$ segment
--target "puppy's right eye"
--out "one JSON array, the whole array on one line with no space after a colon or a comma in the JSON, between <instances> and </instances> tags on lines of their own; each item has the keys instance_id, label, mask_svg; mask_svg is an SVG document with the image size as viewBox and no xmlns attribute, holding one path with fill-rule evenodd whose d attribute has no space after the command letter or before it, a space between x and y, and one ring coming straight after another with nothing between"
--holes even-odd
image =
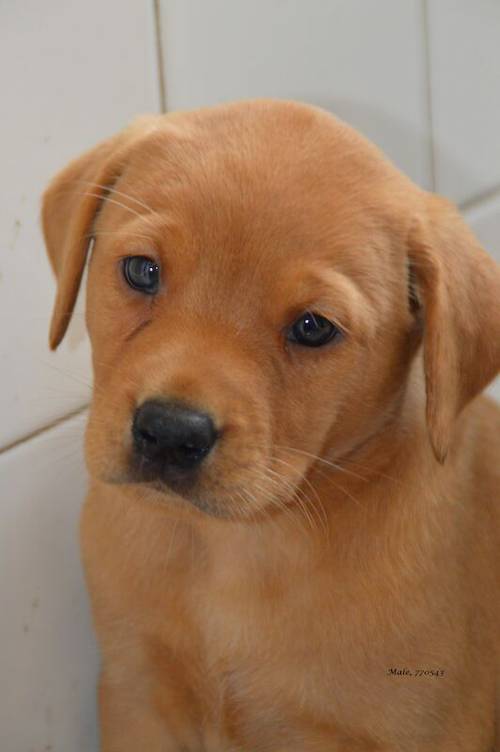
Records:
<instances>
[{"instance_id":1,"label":"puppy's right eye","mask_svg":"<svg viewBox=\"0 0 500 752\"><path fill-rule=\"evenodd\" d=\"M144 256L130 256L123 259L123 275L128 285L134 289L149 295L153 295L158 291L160 279L160 269L157 263L153 260Z\"/></svg>"},{"instance_id":2,"label":"puppy's right eye","mask_svg":"<svg viewBox=\"0 0 500 752\"><path fill-rule=\"evenodd\" d=\"M314 348L323 346L341 334L340 329L334 324L323 316L319 314L307 311L292 325L287 334L287 339L292 342L308 347Z\"/></svg>"}]
</instances>

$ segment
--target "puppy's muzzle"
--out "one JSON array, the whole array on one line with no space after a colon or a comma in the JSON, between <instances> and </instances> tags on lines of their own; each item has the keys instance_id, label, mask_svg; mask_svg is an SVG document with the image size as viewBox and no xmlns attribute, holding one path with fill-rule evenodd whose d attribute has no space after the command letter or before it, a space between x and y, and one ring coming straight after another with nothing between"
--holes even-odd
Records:
<instances>
[{"instance_id":1,"label":"puppy's muzzle","mask_svg":"<svg viewBox=\"0 0 500 752\"><path fill-rule=\"evenodd\" d=\"M194 410L180 402L152 400L145 402L136 409L132 425L133 449L133 463L140 480L148 481L161 480L176 490L178 486L192 480L196 470L212 449L219 435L212 419L208 414Z\"/></svg>"}]
</instances>

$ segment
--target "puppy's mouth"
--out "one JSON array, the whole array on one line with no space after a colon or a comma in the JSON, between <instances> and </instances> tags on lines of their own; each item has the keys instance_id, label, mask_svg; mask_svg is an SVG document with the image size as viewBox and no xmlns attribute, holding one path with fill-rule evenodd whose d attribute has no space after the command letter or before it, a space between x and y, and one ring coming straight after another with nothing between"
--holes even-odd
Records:
<instances>
[{"instance_id":1,"label":"puppy's mouth","mask_svg":"<svg viewBox=\"0 0 500 752\"><path fill-rule=\"evenodd\" d=\"M147 439L147 451L139 440L131 447L125 465L125 473L114 482L132 484L151 491L160 503L189 506L209 516L224 519L232 519L242 516L240 505L234 501L241 495L236 486L240 485L242 467L225 457L220 465L220 458L203 447L185 447L180 451L160 450L156 453Z\"/></svg>"},{"instance_id":2,"label":"puppy's mouth","mask_svg":"<svg viewBox=\"0 0 500 752\"><path fill-rule=\"evenodd\" d=\"M129 474L131 482L143 484L183 496L188 495L199 482L200 476L200 468L185 466L181 464L172 464L167 458L158 458L152 459L133 451L129 464Z\"/></svg>"},{"instance_id":3,"label":"puppy's mouth","mask_svg":"<svg viewBox=\"0 0 500 752\"><path fill-rule=\"evenodd\" d=\"M166 462L160 469L156 463L151 463L136 455L132 455L127 476L116 482L137 485L154 493L158 500L168 503L176 503L185 506L187 502L190 506L206 515L220 519L234 519L237 515L225 497L233 494L215 494L206 489L201 477L202 473L201 468L193 472L173 469Z\"/></svg>"}]
</instances>

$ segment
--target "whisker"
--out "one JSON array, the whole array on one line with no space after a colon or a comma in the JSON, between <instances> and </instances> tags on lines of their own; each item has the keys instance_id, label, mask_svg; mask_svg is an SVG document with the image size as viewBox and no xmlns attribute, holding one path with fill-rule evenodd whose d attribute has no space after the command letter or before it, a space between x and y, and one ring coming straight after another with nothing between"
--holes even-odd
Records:
<instances>
[{"instance_id":1,"label":"whisker","mask_svg":"<svg viewBox=\"0 0 500 752\"><path fill-rule=\"evenodd\" d=\"M172 550L175 536L179 522L180 517L177 517L174 523L170 540L166 555L167 560L170 559L170 555Z\"/></svg>"},{"instance_id":2,"label":"whisker","mask_svg":"<svg viewBox=\"0 0 500 752\"><path fill-rule=\"evenodd\" d=\"M83 236L87 239L96 238L102 236L125 235L128 237L139 238L152 242L153 240L151 236L145 235L138 233L131 233L126 230L120 230L116 231L105 231L91 232Z\"/></svg>"},{"instance_id":3,"label":"whisker","mask_svg":"<svg viewBox=\"0 0 500 752\"><path fill-rule=\"evenodd\" d=\"M101 194L90 192L85 192L80 195L85 196L93 197L104 200L102 202L110 203L122 208L128 211L134 215L142 219L146 217L141 213L121 202L111 198L103 196Z\"/></svg>"},{"instance_id":4,"label":"whisker","mask_svg":"<svg viewBox=\"0 0 500 752\"><path fill-rule=\"evenodd\" d=\"M358 474L351 471L347 470L337 463L330 460L327 460L319 456L297 448L284 446L285 445L274 445L278 448L288 451L303 455L323 464L327 465L331 467L336 470L343 472L364 481L368 480L366 478Z\"/></svg>"},{"instance_id":5,"label":"whisker","mask_svg":"<svg viewBox=\"0 0 500 752\"><path fill-rule=\"evenodd\" d=\"M137 211L124 203L112 198L107 197L91 191L87 191L76 194L85 197L93 197L102 200L102 202L113 204L127 211L132 215L137 217L147 224L154 226L151 217L143 213ZM58 195L71 193L69 191L59 191Z\"/></svg>"},{"instance_id":6,"label":"whisker","mask_svg":"<svg viewBox=\"0 0 500 752\"><path fill-rule=\"evenodd\" d=\"M298 503L307 517L314 520L313 510L317 516L318 524L322 525L328 538L329 531L327 514L317 491L310 481L304 475L300 475L296 486L295 497ZM315 503L311 504L311 500L306 496L300 486L301 483L306 483L314 495ZM290 468L296 472L295 468L289 463L283 460L273 456L272 461L278 462ZM301 499L297 494L302 491L303 495ZM312 510L309 512L308 504Z\"/></svg>"},{"instance_id":7,"label":"whisker","mask_svg":"<svg viewBox=\"0 0 500 752\"><path fill-rule=\"evenodd\" d=\"M321 504L317 491L312 484L306 477L306 476L300 473L299 475L300 481L306 483L310 489L313 493L317 502ZM278 458L275 455L272 459L274 461L284 465L289 468L296 473L296 469L289 463L282 459Z\"/></svg>"},{"instance_id":8,"label":"whisker","mask_svg":"<svg viewBox=\"0 0 500 752\"><path fill-rule=\"evenodd\" d=\"M262 494L262 498L271 505L276 507L286 514L291 514L291 510L287 504L285 503L274 494L272 493L267 493L265 488L260 487L253 481L252 485L258 490L260 490ZM267 478L261 472L261 478L269 481L273 479Z\"/></svg>"},{"instance_id":9,"label":"whisker","mask_svg":"<svg viewBox=\"0 0 500 752\"><path fill-rule=\"evenodd\" d=\"M83 180L82 178L71 182L75 182L79 183L97 188L103 189L106 193L110 193L110 192L123 197L138 205L152 213L155 211L148 205L141 200L134 197L122 191L117 190L116 188L97 183L97 182Z\"/></svg>"}]
</instances>

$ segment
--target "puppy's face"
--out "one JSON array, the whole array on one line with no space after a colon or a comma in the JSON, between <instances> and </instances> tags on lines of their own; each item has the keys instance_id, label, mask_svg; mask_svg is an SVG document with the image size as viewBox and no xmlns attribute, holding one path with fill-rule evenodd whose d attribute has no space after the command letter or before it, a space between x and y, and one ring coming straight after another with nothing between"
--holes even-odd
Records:
<instances>
[{"instance_id":1,"label":"puppy's face","mask_svg":"<svg viewBox=\"0 0 500 752\"><path fill-rule=\"evenodd\" d=\"M167 502L190 503L211 515L248 518L293 502L312 462L318 456L334 461L347 455L376 433L403 395L407 370L415 347L415 318L409 297L408 237L419 192L360 137L321 111L293 105L259 103L157 119L153 128L128 144L105 183L77 176L81 193L99 195L101 202L90 232L95 239L88 268L87 321L93 349L95 387L87 435L87 459L90 473L106 483L141 484L152 489Z\"/></svg>"}]
</instances>

